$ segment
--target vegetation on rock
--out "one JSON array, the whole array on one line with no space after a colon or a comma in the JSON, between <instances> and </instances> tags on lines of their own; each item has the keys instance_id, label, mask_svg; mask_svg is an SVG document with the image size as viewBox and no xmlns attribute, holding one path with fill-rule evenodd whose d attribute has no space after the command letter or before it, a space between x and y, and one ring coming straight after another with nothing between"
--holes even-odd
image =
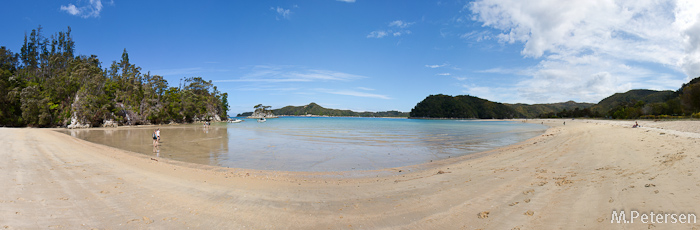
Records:
<instances>
[{"instance_id":1,"label":"vegetation on rock","mask_svg":"<svg viewBox=\"0 0 700 230\"><path fill-rule=\"evenodd\" d=\"M270 106L265 106L261 104L257 104L259 105L254 106L255 111L250 115L249 114L250 118L263 118L268 117L268 118L272 117L276 117L271 110L267 110L272 107Z\"/></svg>"},{"instance_id":2,"label":"vegetation on rock","mask_svg":"<svg viewBox=\"0 0 700 230\"><path fill-rule=\"evenodd\" d=\"M131 63L126 48L119 62L113 61L109 68L102 69L101 62L95 55L87 56L74 54L75 44L71 36L70 26L66 32L59 32L47 38L42 33L42 28L38 27L25 37L20 53L14 53L5 47L0 47L0 115L0 126L25 126L44 127L67 126L75 122L96 127L109 120L114 120L122 124L134 125L141 124L155 124L169 122L189 122L201 119L214 119L225 117L228 109L227 94L219 92L211 81L206 81L200 77L184 78L184 84L179 87L171 87L163 77L149 72L142 73L141 68Z\"/></svg>"}]
</instances>

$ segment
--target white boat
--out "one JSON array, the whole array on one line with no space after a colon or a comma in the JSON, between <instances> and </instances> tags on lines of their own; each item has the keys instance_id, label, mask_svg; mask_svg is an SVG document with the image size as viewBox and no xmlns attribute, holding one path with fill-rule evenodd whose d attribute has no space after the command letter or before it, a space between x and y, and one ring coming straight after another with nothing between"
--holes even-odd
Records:
<instances>
[{"instance_id":1,"label":"white boat","mask_svg":"<svg viewBox=\"0 0 700 230\"><path fill-rule=\"evenodd\" d=\"M238 123L243 122L243 120L237 119L233 119L228 121L230 123Z\"/></svg>"},{"instance_id":2,"label":"white boat","mask_svg":"<svg viewBox=\"0 0 700 230\"><path fill-rule=\"evenodd\" d=\"M266 122L266 119L265 118L261 118L257 120L257 122L262 123L262 122Z\"/></svg>"}]
</instances>

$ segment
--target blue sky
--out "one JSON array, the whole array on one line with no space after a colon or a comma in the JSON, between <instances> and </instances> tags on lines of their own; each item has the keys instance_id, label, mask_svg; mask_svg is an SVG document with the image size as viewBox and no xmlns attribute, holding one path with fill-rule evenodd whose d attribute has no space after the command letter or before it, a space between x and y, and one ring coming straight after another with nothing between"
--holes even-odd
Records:
<instances>
[{"instance_id":1,"label":"blue sky","mask_svg":"<svg viewBox=\"0 0 700 230\"><path fill-rule=\"evenodd\" d=\"M508 0L448 1L206 1L200 2L184 1L28 0L3 2L1 45L19 53L24 34L42 25L45 37L71 26L77 53L84 55L97 54L105 67L120 59L123 49L127 49L131 62L154 74L165 76L172 87L178 85L180 78L198 76L214 82L220 90L229 93L230 115L251 110L253 106L260 103L277 108L289 105L303 105L314 102L326 107L359 111L409 110L429 94L472 95L499 102L516 103L549 103L567 101L596 102L614 93L640 88L674 90L700 73L700 4L690 1L530 1Z\"/></svg>"}]
</instances>

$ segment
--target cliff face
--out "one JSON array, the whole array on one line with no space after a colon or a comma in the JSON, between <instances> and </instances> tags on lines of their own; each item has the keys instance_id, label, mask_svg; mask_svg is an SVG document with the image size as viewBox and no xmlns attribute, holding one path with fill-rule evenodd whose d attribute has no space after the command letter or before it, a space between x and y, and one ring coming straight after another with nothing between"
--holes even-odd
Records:
<instances>
[{"instance_id":1,"label":"cliff face","mask_svg":"<svg viewBox=\"0 0 700 230\"><path fill-rule=\"evenodd\" d=\"M248 118L256 119L263 118L278 118L271 112L273 111L263 110L256 110L252 115L247 117Z\"/></svg>"}]
</instances>

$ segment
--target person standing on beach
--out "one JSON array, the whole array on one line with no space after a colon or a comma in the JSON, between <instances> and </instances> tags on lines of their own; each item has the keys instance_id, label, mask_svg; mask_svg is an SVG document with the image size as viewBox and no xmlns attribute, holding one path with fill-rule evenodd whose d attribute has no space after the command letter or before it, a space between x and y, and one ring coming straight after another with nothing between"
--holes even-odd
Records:
<instances>
[{"instance_id":1,"label":"person standing on beach","mask_svg":"<svg viewBox=\"0 0 700 230\"><path fill-rule=\"evenodd\" d=\"M158 143L157 134L157 130L154 130L153 135L152 133L153 143L153 147L157 147L157 141Z\"/></svg>"},{"instance_id":2,"label":"person standing on beach","mask_svg":"<svg viewBox=\"0 0 700 230\"><path fill-rule=\"evenodd\" d=\"M160 141L160 131L159 127L156 131L157 143L161 142Z\"/></svg>"}]
</instances>

